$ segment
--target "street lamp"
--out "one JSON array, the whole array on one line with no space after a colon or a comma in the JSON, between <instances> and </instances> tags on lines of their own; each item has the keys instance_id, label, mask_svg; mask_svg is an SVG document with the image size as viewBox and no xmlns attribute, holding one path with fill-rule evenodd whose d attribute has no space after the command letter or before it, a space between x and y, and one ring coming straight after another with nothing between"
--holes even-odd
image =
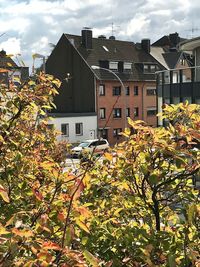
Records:
<instances>
[{"instance_id":1,"label":"street lamp","mask_svg":"<svg viewBox=\"0 0 200 267\"><path fill-rule=\"evenodd\" d=\"M118 75L116 73L109 69L98 66L92 65L91 68L95 70L99 69L100 70L104 70L109 72L115 76L120 83L124 92L124 94L125 108L124 113L125 119L124 124L124 128L128 127L127 126L126 110L126 90L124 85L122 81Z\"/></svg>"}]
</instances>

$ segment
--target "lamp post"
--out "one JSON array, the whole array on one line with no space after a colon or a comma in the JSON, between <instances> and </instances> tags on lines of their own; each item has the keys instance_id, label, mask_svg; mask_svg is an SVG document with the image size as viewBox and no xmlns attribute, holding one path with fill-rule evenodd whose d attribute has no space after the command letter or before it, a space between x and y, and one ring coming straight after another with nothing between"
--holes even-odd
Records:
<instances>
[{"instance_id":1,"label":"lamp post","mask_svg":"<svg viewBox=\"0 0 200 267\"><path fill-rule=\"evenodd\" d=\"M111 74L115 76L120 83L122 87L124 94L124 117L125 115L124 124L124 130L127 126L127 122L126 113L126 90L124 85L122 81L118 75L114 72L112 70L108 69L98 66L92 65L91 68L95 70L99 69L100 70L104 70L111 73Z\"/></svg>"}]
</instances>

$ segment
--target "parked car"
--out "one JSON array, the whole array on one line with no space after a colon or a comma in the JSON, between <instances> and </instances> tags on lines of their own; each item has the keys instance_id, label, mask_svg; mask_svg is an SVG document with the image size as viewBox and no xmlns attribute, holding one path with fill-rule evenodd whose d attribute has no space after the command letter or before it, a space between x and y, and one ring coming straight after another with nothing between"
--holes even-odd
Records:
<instances>
[{"instance_id":1,"label":"parked car","mask_svg":"<svg viewBox=\"0 0 200 267\"><path fill-rule=\"evenodd\" d=\"M96 154L101 154L109 148L109 144L107 140L105 139L93 139L91 140L86 140L81 143L77 146L72 149L72 156L75 157L83 157L81 156L85 153L86 154L88 153L98 155Z\"/></svg>"}]
</instances>

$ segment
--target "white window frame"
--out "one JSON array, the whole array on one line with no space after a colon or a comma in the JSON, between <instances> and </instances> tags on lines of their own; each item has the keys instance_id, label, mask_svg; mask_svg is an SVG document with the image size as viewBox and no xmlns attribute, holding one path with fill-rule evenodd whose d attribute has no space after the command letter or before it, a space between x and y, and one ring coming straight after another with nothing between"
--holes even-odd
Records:
<instances>
[{"instance_id":1,"label":"white window frame","mask_svg":"<svg viewBox=\"0 0 200 267\"><path fill-rule=\"evenodd\" d=\"M132 63L130 62L124 62L124 70L127 71L125 70L130 71L132 70Z\"/></svg>"},{"instance_id":2,"label":"white window frame","mask_svg":"<svg viewBox=\"0 0 200 267\"><path fill-rule=\"evenodd\" d=\"M99 111L99 118L101 119L105 119L106 117L106 109L104 108L100 108Z\"/></svg>"},{"instance_id":3,"label":"white window frame","mask_svg":"<svg viewBox=\"0 0 200 267\"><path fill-rule=\"evenodd\" d=\"M79 122L75 123L75 133L78 137L79 136L83 135L83 123ZM80 133L77 133L77 128L76 128L79 123L80 127Z\"/></svg>"},{"instance_id":4,"label":"white window frame","mask_svg":"<svg viewBox=\"0 0 200 267\"><path fill-rule=\"evenodd\" d=\"M118 62L112 61L110 61L109 64L109 69L117 71L118 69Z\"/></svg>"},{"instance_id":5,"label":"white window frame","mask_svg":"<svg viewBox=\"0 0 200 267\"><path fill-rule=\"evenodd\" d=\"M62 123L61 126L61 135L64 136L69 137L69 123ZM64 132L62 130L62 126L65 126L66 127L65 131L66 129L66 134L64 134Z\"/></svg>"},{"instance_id":6,"label":"white window frame","mask_svg":"<svg viewBox=\"0 0 200 267\"><path fill-rule=\"evenodd\" d=\"M100 84L99 87L99 96L105 96L105 85L104 84Z\"/></svg>"}]
</instances>

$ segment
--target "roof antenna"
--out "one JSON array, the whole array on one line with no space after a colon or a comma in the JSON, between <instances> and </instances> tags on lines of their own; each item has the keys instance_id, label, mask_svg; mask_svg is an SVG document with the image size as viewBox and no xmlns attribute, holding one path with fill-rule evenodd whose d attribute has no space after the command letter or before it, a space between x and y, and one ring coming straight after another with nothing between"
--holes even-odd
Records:
<instances>
[{"instance_id":1,"label":"roof antenna","mask_svg":"<svg viewBox=\"0 0 200 267\"><path fill-rule=\"evenodd\" d=\"M114 25L113 21L111 25L113 26L111 26L112 28L111 27L112 36L114 36L114 33L117 31L113 28L120 28L120 26L118 25Z\"/></svg>"},{"instance_id":2,"label":"roof antenna","mask_svg":"<svg viewBox=\"0 0 200 267\"><path fill-rule=\"evenodd\" d=\"M192 21L192 28L185 30L191 32L191 38L195 37L194 36L194 32L196 31L199 31L200 29L200 28L196 28L195 29L194 24Z\"/></svg>"}]
</instances>

